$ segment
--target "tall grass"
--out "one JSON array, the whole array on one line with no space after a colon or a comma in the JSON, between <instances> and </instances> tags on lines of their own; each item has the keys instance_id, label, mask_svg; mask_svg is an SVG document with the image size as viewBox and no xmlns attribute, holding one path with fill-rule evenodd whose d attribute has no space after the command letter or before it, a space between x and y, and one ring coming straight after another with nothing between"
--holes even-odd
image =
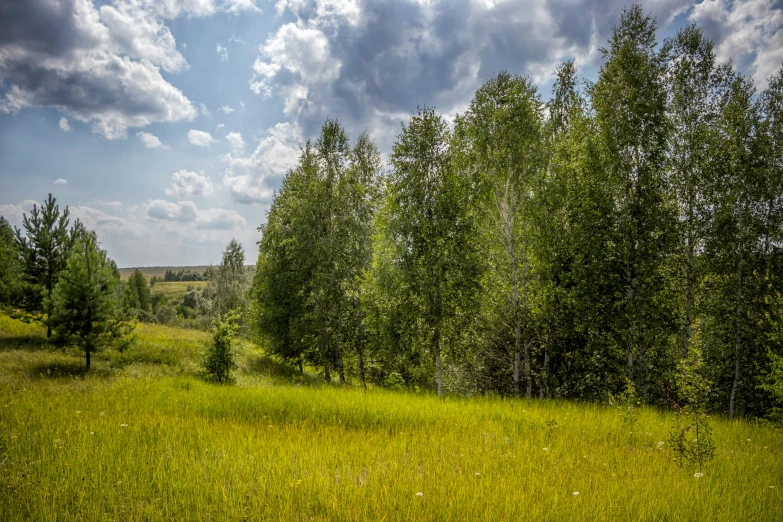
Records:
<instances>
[{"instance_id":1,"label":"tall grass","mask_svg":"<svg viewBox=\"0 0 783 522\"><path fill-rule=\"evenodd\" d=\"M674 465L665 444L672 419L671 413L642 409L633 434L624 431L616 410L587 404L483 398L439 400L429 395L294 384L299 378L264 360L261 350L245 342L238 386L209 385L191 376L187 366L147 360L116 368L108 358L98 363L104 372L55 378L10 369L7 361L33 353L26 350L0 352L0 520L77 520L783 520L781 434L755 423L712 418L718 453L701 478ZM181 360L190 360L199 349L200 333L155 327L139 330L136 350L168 344ZM67 353L42 351L40 357L77 358Z\"/></svg>"}]
</instances>

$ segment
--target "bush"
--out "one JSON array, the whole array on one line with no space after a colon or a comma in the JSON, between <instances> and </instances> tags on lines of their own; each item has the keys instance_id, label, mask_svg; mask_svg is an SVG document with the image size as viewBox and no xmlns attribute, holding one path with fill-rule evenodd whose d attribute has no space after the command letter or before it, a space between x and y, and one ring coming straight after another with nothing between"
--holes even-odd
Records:
<instances>
[{"instance_id":1,"label":"bush","mask_svg":"<svg viewBox=\"0 0 783 522\"><path fill-rule=\"evenodd\" d=\"M172 325L177 323L178 317L176 310L172 307L167 305L163 305L158 308L156 316L157 320L160 324Z\"/></svg>"},{"instance_id":2,"label":"bush","mask_svg":"<svg viewBox=\"0 0 783 522\"><path fill-rule=\"evenodd\" d=\"M140 322L145 323L157 323L158 321L155 315L148 311L141 309L134 309L129 311L129 315L134 318Z\"/></svg>"},{"instance_id":3,"label":"bush","mask_svg":"<svg viewBox=\"0 0 783 522\"><path fill-rule=\"evenodd\" d=\"M221 383L228 383L233 382L233 378L231 374L232 370L236 368L235 358L236 354L231 347L231 341L237 330L237 313L232 311L216 321L213 330L213 334L212 343L206 351L202 362L202 366L206 380Z\"/></svg>"}]
</instances>

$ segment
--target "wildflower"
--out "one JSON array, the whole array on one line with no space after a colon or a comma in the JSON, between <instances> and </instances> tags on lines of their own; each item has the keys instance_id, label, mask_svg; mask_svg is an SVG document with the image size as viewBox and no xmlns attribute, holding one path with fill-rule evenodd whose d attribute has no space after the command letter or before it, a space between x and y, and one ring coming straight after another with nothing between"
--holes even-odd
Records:
<instances>
[{"instance_id":1,"label":"wildflower","mask_svg":"<svg viewBox=\"0 0 783 522\"><path fill-rule=\"evenodd\" d=\"M775 489L775 486L769 486L770 489Z\"/></svg>"},{"instance_id":2,"label":"wildflower","mask_svg":"<svg viewBox=\"0 0 783 522\"><path fill-rule=\"evenodd\" d=\"M268 428L272 428L275 426L271 425L268 425Z\"/></svg>"},{"instance_id":3,"label":"wildflower","mask_svg":"<svg viewBox=\"0 0 783 522\"><path fill-rule=\"evenodd\" d=\"M747 442L751 442L751 439L747 439Z\"/></svg>"},{"instance_id":4,"label":"wildflower","mask_svg":"<svg viewBox=\"0 0 783 522\"><path fill-rule=\"evenodd\" d=\"M545 452L548 452L548 448L544 447L546 448L543 448L544 453Z\"/></svg>"},{"instance_id":5,"label":"wildflower","mask_svg":"<svg viewBox=\"0 0 783 522\"><path fill-rule=\"evenodd\" d=\"M124 423L119 426L123 427L128 427L128 424Z\"/></svg>"},{"instance_id":6,"label":"wildflower","mask_svg":"<svg viewBox=\"0 0 783 522\"><path fill-rule=\"evenodd\" d=\"M80 414L81 412L82 411L78 410L77 409L76 414Z\"/></svg>"},{"instance_id":7,"label":"wildflower","mask_svg":"<svg viewBox=\"0 0 783 522\"><path fill-rule=\"evenodd\" d=\"M482 475L481 474L480 472L476 472L475 471L474 476L478 477Z\"/></svg>"},{"instance_id":8,"label":"wildflower","mask_svg":"<svg viewBox=\"0 0 783 522\"><path fill-rule=\"evenodd\" d=\"M94 435L94 431L93 433L91 430L90 435Z\"/></svg>"},{"instance_id":9,"label":"wildflower","mask_svg":"<svg viewBox=\"0 0 783 522\"><path fill-rule=\"evenodd\" d=\"M571 495L576 496L577 496L581 493L577 491L576 491Z\"/></svg>"},{"instance_id":10,"label":"wildflower","mask_svg":"<svg viewBox=\"0 0 783 522\"><path fill-rule=\"evenodd\" d=\"M104 412L99 412L101 413L98 415L103 416L106 414Z\"/></svg>"},{"instance_id":11,"label":"wildflower","mask_svg":"<svg viewBox=\"0 0 783 522\"><path fill-rule=\"evenodd\" d=\"M417 492L416 495L418 497L423 497L424 495L424 493L420 491L421 492Z\"/></svg>"},{"instance_id":12,"label":"wildflower","mask_svg":"<svg viewBox=\"0 0 783 522\"><path fill-rule=\"evenodd\" d=\"M658 449L662 449L665 443L663 441L659 441L661 442L658 442L657 447Z\"/></svg>"},{"instance_id":13,"label":"wildflower","mask_svg":"<svg viewBox=\"0 0 783 522\"><path fill-rule=\"evenodd\" d=\"M694 477L696 478L700 478L704 475L702 474L704 473L698 472L694 474Z\"/></svg>"}]
</instances>

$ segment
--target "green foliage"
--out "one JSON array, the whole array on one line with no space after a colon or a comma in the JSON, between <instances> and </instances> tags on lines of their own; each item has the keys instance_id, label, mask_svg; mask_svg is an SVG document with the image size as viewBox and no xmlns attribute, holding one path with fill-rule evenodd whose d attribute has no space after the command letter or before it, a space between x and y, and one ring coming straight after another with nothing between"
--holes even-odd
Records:
<instances>
[{"instance_id":1,"label":"green foliage","mask_svg":"<svg viewBox=\"0 0 783 522\"><path fill-rule=\"evenodd\" d=\"M21 252L18 245L15 240L14 232L7 220L0 215L0 305L16 305L21 301L22 295L22 284L24 276Z\"/></svg>"},{"instance_id":2,"label":"green foliage","mask_svg":"<svg viewBox=\"0 0 783 522\"><path fill-rule=\"evenodd\" d=\"M125 307L130 310L136 309L148 312L152 312L152 297L145 277L140 270L136 269L125 284Z\"/></svg>"},{"instance_id":3,"label":"green foliage","mask_svg":"<svg viewBox=\"0 0 783 522\"><path fill-rule=\"evenodd\" d=\"M84 350L86 358L86 369L90 369L91 354L108 345L121 345L125 336L131 331L131 327L124 319L124 314L115 289L120 280L114 264L107 257L105 252L97 247L94 233L85 233L74 245L68 258L65 270L60 275L51 297L46 299L45 305L50 314L47 323L52 327L56 342L67 345L78 345Z\"/></svg>"},{"instance_id":4,"label":"green foliage","mask_svg":"<svg viewBox=\"0 0 783 522\"><path fill-rule=\"evenodd\" d=\"M615 402L619 410L619 415L622 421L623 430L633 434L638 418L638 409L641 405L641 401L636 389L635 383L626 377L625 389L615 398Z\"/></svg>"},{"instance_id":5,"label":"green foliage","mask_svg":"<svg viewBox=\"0 0 783 522\"><path fill-rule=\"evenodd\" d=\"M715 457L715 445L712 435L712 429L709 423L706 408L710 384L703 376L704 366L700 345L700 332L696 328L688 352L688 357L680 361L675 375L676 383L677 400L673 405L676 412L675 423L672 427L669 438L669 448L674 454L674 460L679 466L690 465L698 468L700 474L704 466Z\"/></svg>"},{"instance_id":6,"label":"green foliage","mask_svg":"<svg viewBox=\"0 0 783 522\"><path fill-rule=\"evenodd\" d=\"M236 354L231 345L233 337L236 335L237 329L238 312L232 311L216 320L212 330L212 341L203 357L202 368L206 379L213 382L222 383L230 383L235 382L231 372L237 367L235 360Z\"/></svg>"},{"instance_id":7,"label":"green foliage","mask_svg":"<svg viewBox=\"0 0 783 522\"><path fill-rule=\"evenodd\" d=\"M26 287L25 294L25 307L29 310L42 310L50 312L44 308L44 299L51 300L53 290L59 279L60 273L64 270L71 247L85 232L83 227L79 221L69 228L70 223L68 207L61 213L55 199L51 194L41 207L34 205L30 215L24 214L23 219L24 235L20 229L15 230L16 241L21 253L24 266ZM49 325L47 335L52 332Z\"/></svg>"}]
</instances>

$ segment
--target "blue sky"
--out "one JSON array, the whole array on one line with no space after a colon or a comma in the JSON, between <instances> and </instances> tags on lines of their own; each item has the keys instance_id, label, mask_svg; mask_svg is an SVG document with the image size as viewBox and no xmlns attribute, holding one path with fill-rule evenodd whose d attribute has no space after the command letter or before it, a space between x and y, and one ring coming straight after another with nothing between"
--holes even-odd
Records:
<instances>
[{"instance_id":1,"label":"blue sky","mask_svg":"<svg viewBox=\"0 0 783 522\"><path fill-rule=\"evenodd\" d=\"M388 151L403 119L420 104L434 105L449 118L464 110L481 81L503 69L531 76L547 99L556 64L574 58L582 76L593 80L600 65L599 48L604 45L625 4L619 1L569 0L83 0L0 0L0 213L17 226L34 203L50 192L99 235L104 246L120 266L216 264L223 248L233 236L245 245L248 262L255 261L259 227L284 173L296 160L299 145L316 134L326 116L338 117L353 137L367 130L384 152ZM661 40L688 23L696 23L715 42L719 61L731 60L761 88L783 61L783 11L779 2L764 0L688 2L677 0L643 3L646 10L658 19Z\"/></svg>"}]
</instances>

